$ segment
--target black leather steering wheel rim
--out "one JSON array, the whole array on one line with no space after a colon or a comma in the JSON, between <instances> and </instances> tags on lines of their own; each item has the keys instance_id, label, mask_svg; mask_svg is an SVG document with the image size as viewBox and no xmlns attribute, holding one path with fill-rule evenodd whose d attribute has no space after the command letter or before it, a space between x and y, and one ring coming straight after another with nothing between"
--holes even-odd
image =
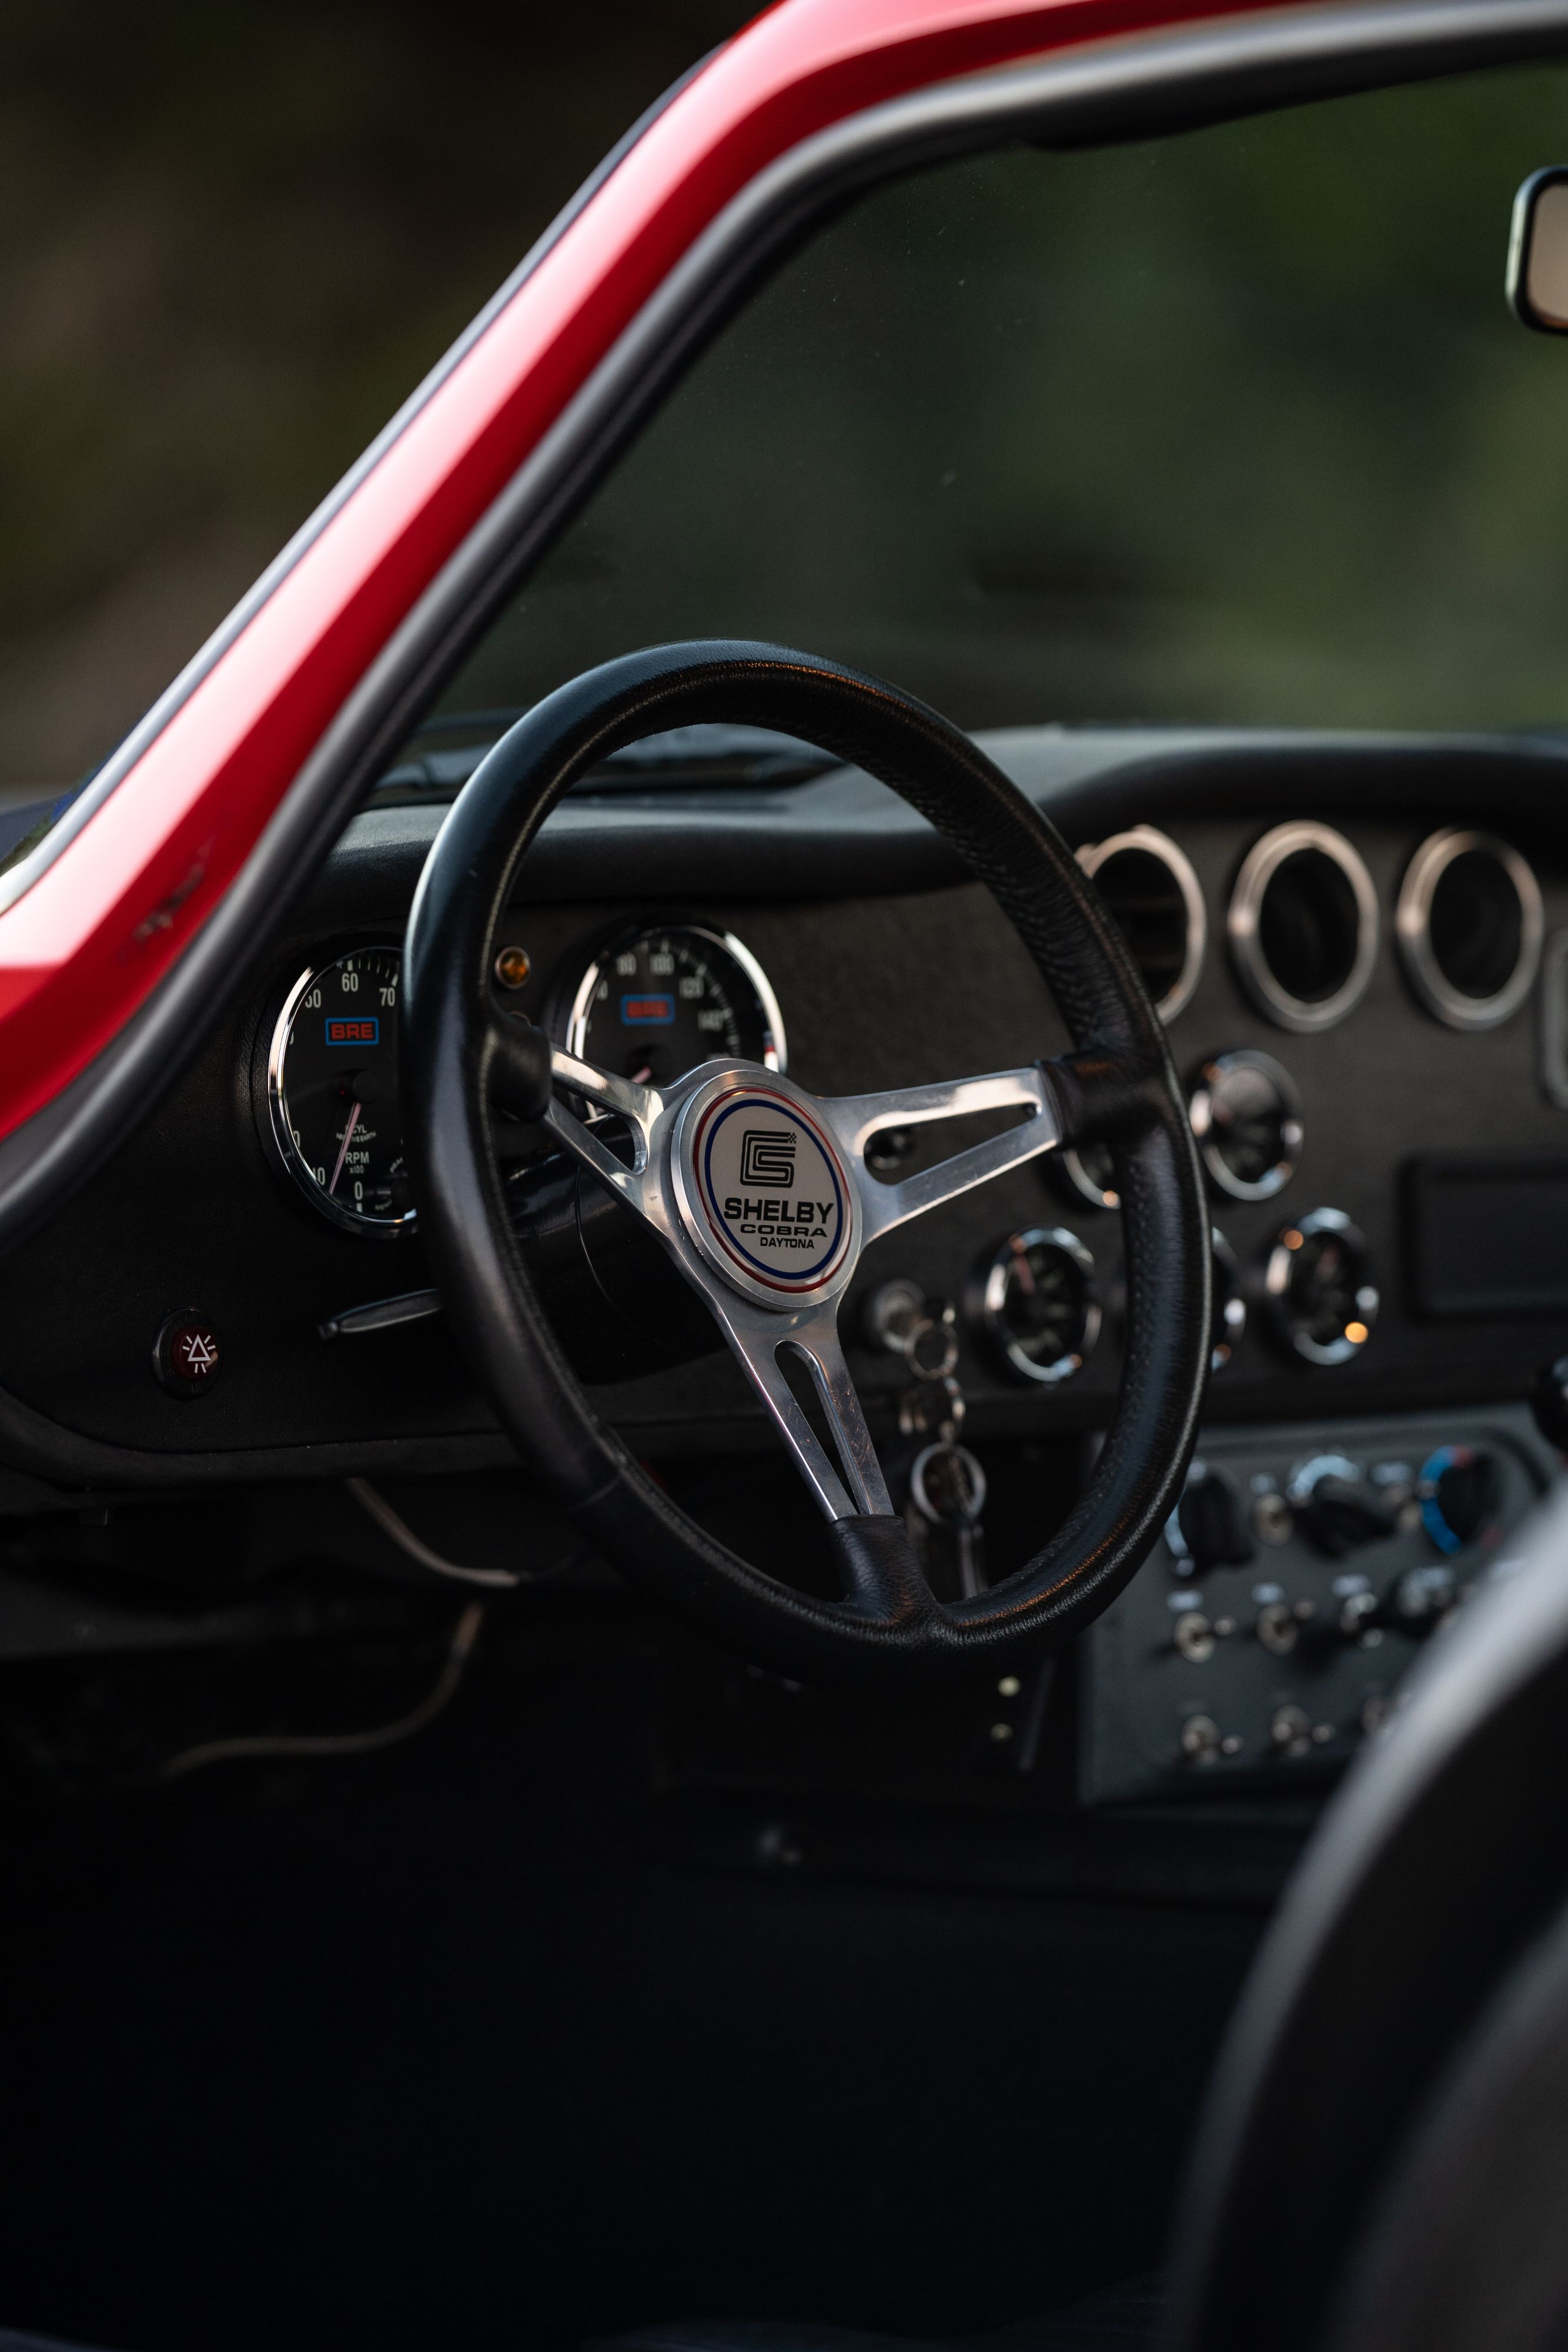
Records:
<instances>
[{"instance_id":1,"label":"black leather steering wheel rim","mask_svg":"<svg viewBox=\"0 0 1568 2352\"><path fill-rule=\"evenodd\" d=\"M826 660L761 644L706 640L637 652L579 677L527 713L488 753L453 805L426 862L411 914L405 948L401 1041L405 1121L423 1230L452 1326L506 1430L554 1498L599 1552L767 1664L813 1677L888 1682L998 1658L1027 1642L1057 1645L1105 1607L1144 1560L1178 1495L1197 1429L1209 1360L1209 1232L1199 1170L1182 1094L1157 1016L1109 912L1059 834L977 748L932 709L883 682ZM492 1136L491 1090L507 1047L490 987L495 933L531 842L570 783L616 749L651 733L697 721L746 722L803 737L882 780L931 821L993 892L1051 988L1078 1051L1046 1068L1064 1144L1102 1137L1111 1144L1122 1201L1128 1301L1121 1397L1088 1486L1065 1524L1020 1571L974 1599L939 1604L897 1552L902 1523L862 1517L833 1526L851 1589L846 1601L822 1601L758 1571L683 1514L598 1415L577 1381L527 1275L506 1215Z\"/></svg>"}]
</instances>

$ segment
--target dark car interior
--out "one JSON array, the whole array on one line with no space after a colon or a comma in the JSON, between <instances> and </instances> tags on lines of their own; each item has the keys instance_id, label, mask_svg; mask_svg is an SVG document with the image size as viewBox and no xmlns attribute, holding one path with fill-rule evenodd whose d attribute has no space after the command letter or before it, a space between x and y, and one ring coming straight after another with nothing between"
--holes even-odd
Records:
<instances>
[{"instance_id":1,"label":"dark car interior","mask_svg":"<svg viewBox=\"0 0 1568 2352\"><path fill-rule=\"evenodd\" d=\"M1561 2345L1560 2176L1565 1842L1552 1806L1567 1639L1552 1501L1568 1434L1567 350L1500 299L1510 205L1568 133L1568 68L1548 59L1061 152L1020 146L894 180L818 229L725 328L444 684L278 929L259 986L0 1281L0 1826L5 1915L0 2316L44 2336L135 2352L632 2342L647 2352L837 2352L873 2336L1051 2347L1153 2341L1186 2260L1193 2346ZM821 1358L758 1381L631 1197L640 1111L719 1062L752 1070L775 1127L746 1133L733 1224L780 1250L779 1106L889 1097L856 1146L881 1199L936 1203L864 1239L836 1324L875 1460L859 1465ZM1098 953L1178 1092L1161 1177L1130 1130L1063 1108L1089 1064L1075 985ZM830 1643L846 1563L818 1464L863 1526L883 1480L898 1546L969 1646ZM1113 1492L1153 1518L1102 1586L1011 1633L1009 1595ZM483 1024L554 1048L557 1096L493 1074L465 1213L455 1093ZM559 1394L510 1388L490 1369L509 1309L482 1297L480 1227L553 1332ZM639 1518L572 1485L569 1387L636 1475ZM1200 1376L1181 1413L1128 1420L1186 1347ZM939 1144L922 1089L1001 1072L1018 1083L958 1104ZM1014 792L985 841L966 813L994 770ZM994 1158L995 1180L939 1194L954 1149ZM758 648L792 648L821 689L781 691ZM473 984L438 1002L439 955L457 940ZM785 1241L810 1256L817 1186ZM1055 1106L1056 1149L1019 1140Z\"/></svg>"}]
</instances>

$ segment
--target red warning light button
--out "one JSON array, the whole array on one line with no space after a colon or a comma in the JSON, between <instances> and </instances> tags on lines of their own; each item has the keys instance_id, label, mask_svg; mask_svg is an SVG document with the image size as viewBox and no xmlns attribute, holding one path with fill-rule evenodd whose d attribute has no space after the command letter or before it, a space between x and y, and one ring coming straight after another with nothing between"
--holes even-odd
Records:
<instances>
[{"instance_id":1,"label":"red warning light button","mask_svg":"<svg viewBox=\"0 0 1568 2352\"><path fill-rule=\"evenodd\" d=\"M180 1309L167 1318L159 1331L154 1350L154 1367L157 1378L170 1394L188 1399L202 1395L212 1386L218 1374L222 1352L217 1331L210 1320L193 1309Z\"/></svg>"}]
</instances>

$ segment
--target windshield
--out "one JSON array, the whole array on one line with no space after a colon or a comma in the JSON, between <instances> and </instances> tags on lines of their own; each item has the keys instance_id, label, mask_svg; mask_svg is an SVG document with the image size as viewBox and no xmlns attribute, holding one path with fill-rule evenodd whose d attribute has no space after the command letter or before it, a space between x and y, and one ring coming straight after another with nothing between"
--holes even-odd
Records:
<instances>
[{"instance_id":1,"label":"windshield","mask_svg":"<svg viewBox=\"0 0 1568 2352\"><path fill-rule=\"evenodd\" d=\"M642 645L716 634L777 640L879 671L970 728L1049 723L1554 730L1568 719L1568 341L1528 333L1506 309L1500 287L1513 191L1530 172L1568 152L1568 68L1552 63L1314 104L1232 124L1096 151L1008 152L925 172L876 192L810 241L716 341L479 645L380 789L396 798L448 797L509 718L581 669ZM779 760L728 738L661 745L630 761L643 779L763 784L811 772L803 746ZM15 792L0 808L0 873L46 835L65 801Z\"/></svg>"},{"instance_id":2,"label":"windshield","mask_svg":"<svg viewBox=\"0 0 1568 2352\"><path fill-rule=\"evenodd\" d=\"M1552 65L1365 96L1102 152L1016 152L936 170L883 190L813 240L723 334L468 662L443 709L519 709L582 667L640 645L705 634L768 637L865 666L926 697L968 728L1055 720L1426 728L1551 727L1568 714L1568 343L1527 333L1505 309L1501 284L1512 194L1526 173L1568 149L1568 71Z\"/></svg>"}]
</instances>

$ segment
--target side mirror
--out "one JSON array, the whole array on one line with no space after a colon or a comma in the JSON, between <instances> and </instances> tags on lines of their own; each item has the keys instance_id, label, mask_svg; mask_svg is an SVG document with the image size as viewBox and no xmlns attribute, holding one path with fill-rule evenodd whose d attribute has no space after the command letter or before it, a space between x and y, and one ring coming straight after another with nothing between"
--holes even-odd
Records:
<instances>
[{"instance_id":1,"label":"side mirror","mask_svg":"<svg viewBox=\"0 0 1568 2352\"><path fill-rule=\"evenodd\" d=\"M1506 278L1506 296L1520 320L1531 329L1548 333L1568 333L1568 166L1552 166L1534 173L1520 188L1514 205Z\"/></svg>"}]
</instances>

